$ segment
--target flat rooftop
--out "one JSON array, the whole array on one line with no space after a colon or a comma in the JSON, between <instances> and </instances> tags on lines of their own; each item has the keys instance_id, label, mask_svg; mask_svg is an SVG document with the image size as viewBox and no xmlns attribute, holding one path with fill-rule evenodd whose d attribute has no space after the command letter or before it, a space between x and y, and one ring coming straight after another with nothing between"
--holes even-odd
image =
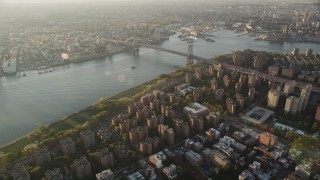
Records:
<instances>
[{"instance_id":1,"label":"flat rooftop","mask_svg":"<svg viewBox=\"0 0 320 180\"><path fill-rule=\"evenodd\" d=\"M208 108L198 103L192 103L188 105L189 106L184 107L184 109L194 114L195 114L202 111L208 110Z\"/></svg>"},{"instance_id":2,"label":"flat rooftop","mask_svg":"<svg viewBox=\"0 0 320 180\"><path fill-rule=\"evenodd\" d=\"M255 107L255 108L251 110L241 117L243 120L256 124L260 124L265 122L271 117L274 112L270 110L259 107Z\"/></svg>"}]
</instances>

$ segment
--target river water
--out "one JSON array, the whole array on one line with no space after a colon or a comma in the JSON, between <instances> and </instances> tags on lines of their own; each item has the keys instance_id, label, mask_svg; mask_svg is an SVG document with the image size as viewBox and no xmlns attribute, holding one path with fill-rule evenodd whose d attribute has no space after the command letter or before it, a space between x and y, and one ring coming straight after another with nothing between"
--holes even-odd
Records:
<instances>
[{"instance_id":1,"label":"river water","mask_svg":"<svg viewBox=\"0 0 320 180\"><path fill-rule=\"evenodd\" d=\"M162 74L169 73L186 64L186 58L150 49L141 49L138 57L128 53L123 53L115 55L111 57L99 58L76 64L71 64L69 69L62 67L55 71L39 75L36 71L27 72L27 76L19 78L15 76L0 78L0 146L22 136L27 134L39 126L50 124L84 108L96 101L101 97L108 97L152 79ZM238 50L250 49L255 50L275 52L290 52L296 47L303 51L310 47L316 52L320 52L320 46L316 44L306 43L278 43L263 41L255 41L253 37L241 36L231 31L218 31L213 33L216 42L212 43L199 39L194 43L194 54L205 57L211 57L228 53ZM179 35L172 35L169 40L159 45L161 47L176 50L183 52L187 52L187 44L176 37ZM134 65L136 69L130 69Z\"/></svg>"}]
</instances>

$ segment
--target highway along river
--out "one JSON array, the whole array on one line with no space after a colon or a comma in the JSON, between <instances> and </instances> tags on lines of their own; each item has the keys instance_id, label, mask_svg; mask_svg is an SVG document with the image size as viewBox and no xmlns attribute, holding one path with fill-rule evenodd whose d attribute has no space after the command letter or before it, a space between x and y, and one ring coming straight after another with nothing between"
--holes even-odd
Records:
<instances>
[{"instance_id":1,"label":"highway along river","mask_svg":"<svg viewBox=\"0 0 320 180\"><path fill-rule=\"evenodd\" d=\"M138 57L135 57L128 53L123 53L115 55L111 57L99 58L76 64L71 64L69 68L62 68L52 72L39 75L37 71L26 72L28 76L19 78L15 77L0 77L0 146L22 136L27 134L39 126L50 124L84 108L96 101L101 97L109 97L125 90L152 79L162 74L169 73L186 64L186 58L175 55L150 49L141 49ZM275 43L263 41L255 41L253 37L241 36L231 31L218 31L213 33L215 42L212 43L199 39L194 43L194 54L205 57L211 57L215 55L220 55L233 52L232 51L248 49L265 51L284 52L290 52L297 46L302 52L311 47L315 52L320 52L320 46L315 44L307 43ZM175 34L169 40L158 46L183 52L187 52L187 46L186 42L180 41ZM137 68L131 69L132 65Z\"/></svg>"}]
</instances>

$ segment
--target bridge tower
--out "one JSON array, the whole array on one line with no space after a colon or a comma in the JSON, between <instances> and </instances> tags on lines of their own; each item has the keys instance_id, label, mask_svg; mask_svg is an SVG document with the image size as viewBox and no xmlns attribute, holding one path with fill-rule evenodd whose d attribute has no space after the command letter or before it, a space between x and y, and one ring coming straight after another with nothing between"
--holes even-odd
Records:
<instances>
[{"instance_id":1,"label":"bridge tower","mask_svg":"<svg viewBox=\"0 0 320 180\"><path fill-rule=\"evenodd\" d=\"M139 51L138 40L135 38L132 39L131 51L134 55L138 55L139 53Z\"/></svg>"},{"instance_id":2,"label":"bridge tower","mask_svg":"<svg viewBox=\"0 0 320 180\"><path fill-rule=\"evenodd\" d=\"M188 51L187 62L187 66L190 65L194 64L193 63L193 45L194 44L190 43L188 45Z\"/></svg>"}]
</instances>

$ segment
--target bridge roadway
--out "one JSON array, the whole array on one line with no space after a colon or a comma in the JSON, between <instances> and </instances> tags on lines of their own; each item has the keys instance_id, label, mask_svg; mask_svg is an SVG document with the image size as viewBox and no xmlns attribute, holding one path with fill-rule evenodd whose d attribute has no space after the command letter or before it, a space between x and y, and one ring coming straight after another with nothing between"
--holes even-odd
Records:
<instances>
[{"instance_id":1,"label":"bridge roadway","mask_svg":"<svg viewBox=\"0 0 320 180\"><path fill-rule=\"evenodd\" d=\"M256 73L254 74L259 75L264 79L273 80L280 83L284 84L290 81L292 81L291 80L279 77L272 76L255 70L248 69L241 67L229 64L224 63L220 63L220 62L213 59L210 59L199 56L194 55L190 55L187 53L181 52L174 50L152 46L144 44L134 44L138 47L142 47L161 51L166 52L177 55L187 57L198 60L204 63L211 65L216 65L220 64L223 68L231 70L235 70L241 73L248 74ZM129 45L134 46L134 45L133 43L127 41L107 40L108 42L117 44L127 46ZM301 82L297 81L297 87L302 88L308 84L309 83ZM320 89L319 87L313 86L313 91L319 93L320 93Z\"/></svg>"}]
</instances>

